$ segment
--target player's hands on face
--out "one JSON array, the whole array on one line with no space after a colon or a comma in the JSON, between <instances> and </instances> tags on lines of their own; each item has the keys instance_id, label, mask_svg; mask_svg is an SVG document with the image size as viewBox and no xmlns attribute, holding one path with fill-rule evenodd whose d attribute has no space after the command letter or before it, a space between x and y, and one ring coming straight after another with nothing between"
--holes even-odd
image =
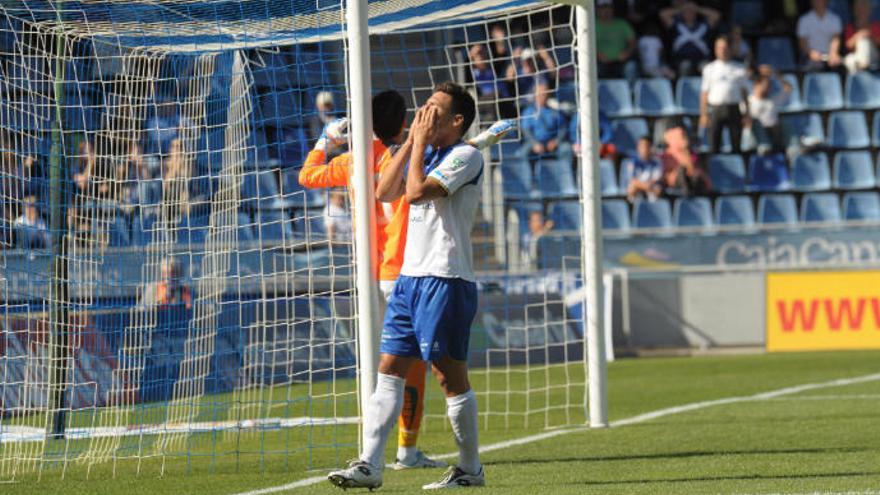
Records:
<instances>
[{"instance_id":1,"label":"player's hands on face","mask_svg":"<svg viewBox=\"0 0 880 495\"><path fill-rule=\"evenodd\" d=\"M427 105L420 108L417 112L411 128L410 133L415 143L426 144L436 135L438 121L439 111L437 107L431 105Z\"/></svg>"}]
</instances>

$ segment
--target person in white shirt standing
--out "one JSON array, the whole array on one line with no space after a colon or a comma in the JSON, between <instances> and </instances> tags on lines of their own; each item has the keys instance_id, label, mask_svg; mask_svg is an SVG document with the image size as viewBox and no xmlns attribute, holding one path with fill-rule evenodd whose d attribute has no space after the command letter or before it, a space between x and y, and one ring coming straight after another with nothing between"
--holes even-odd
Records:
<instances>
[{"instance_id":1,"label":"person in white shirt standing","mask_svg":"<svg viewBox=\"0 0 880 495\"><path fill-rule=\"evenodd\" d=\"M798 19L796 32L799 43L799 49L805 61L805 70L822 70L828 67L837 67L843 62L840 53L841 33L843 29L841 18L828 9L828 0L812 0L812 9Z\"/></svg>"},{"instance_id":2,"label":"person in white shirt standing","mask_svg":"<svg viewBox=\"0 0 880 495\"><path fill-rule=\"evenodd\" d=\"M426 104L417 112L407 140L397 152L381 177L378 189L388 193L384 197L405 195L410 205L407 239L402 270L388 303L383 326L378 379L364 416L364 446L360 457L344 469L328 473L330 483L343 488L363 487L373 489L382 485L385 444L404 403L404 379L410 367L419 360L432 362L433 371L446 395L447 412L459 451L459 464L450 467L440 481L422 487L426 489L454 488L484 485L485 481L478 451L478 412L476 398L468 380L467 362L470 327L477 312L477 295L470 235L479 205L484 161L479 150L461 141L476 116L475 101L464 88L452 82L440 83Z\"/></svg>"},{"instance_id":3,"label":"person in white shirt standing","mask_svg":"<svg viewBox=\"0 0 880 495\"><path fill-rule=\"evenodd\" d=\"M716 59L704 67L702 76L700 106L701 110L699 124L701 128L706 129L709 151L716 154L719 150L723 128L727 127L730 134L731 144L735 153L740 152L741 132L744 125L748 128L748 111L744 117L739 104L747 102L748 88L748 73L743 65L731 60L729 43L726 36L719 36L715 42L714 48Z\"/></svg>"}]
</instances>

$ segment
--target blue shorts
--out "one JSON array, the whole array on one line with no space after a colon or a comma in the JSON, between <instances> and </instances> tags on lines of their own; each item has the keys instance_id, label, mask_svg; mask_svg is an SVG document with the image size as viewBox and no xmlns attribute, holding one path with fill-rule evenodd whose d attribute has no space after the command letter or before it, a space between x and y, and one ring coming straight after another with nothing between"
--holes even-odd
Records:
<instances>
[{"instance_id":1,"label":"blue shorts","mask_svg":"<svg viewBox=\"0 0 880 495\"><path fill-rule=\"evenodd\" d=\"M433 361L448 355L456 360L467 361L471 325L477 312L477 290L476 283L457 278L423 277L400 276L395 286L388 304L383 327L380 351L385 354L407 357L417 357L426 361Z\"/></svg>"}]
</instances>

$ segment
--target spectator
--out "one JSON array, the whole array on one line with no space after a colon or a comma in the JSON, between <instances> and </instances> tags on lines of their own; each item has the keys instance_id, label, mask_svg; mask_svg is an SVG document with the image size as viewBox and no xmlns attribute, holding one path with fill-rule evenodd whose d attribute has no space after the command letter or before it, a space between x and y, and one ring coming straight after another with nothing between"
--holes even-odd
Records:
<instances>
[{"instance_id":1,"label":"spectator","mask_svg":"<svg viewBox=\"0 0 880 495\"><path fill-rule=\"evenodd\" d=\"M779 123L779 109L787 100L792 90L791 86L787 81L779 80L771 67L766 65L762 65L754 82L752 92L749 96L748 108L752 119L752 130L758 141L760 147L767 147L773 151L780 151L783 147L783 141L781 129ZM783 89L773 94L772 91L772 84L775 80Z\"/></svg>"},{"instance_id":2,"label":"spectator","mask_svg":"<svg viewBox=\"0 0 880 495\"><path fill-rule=\"evenodd\" d=\"M509 40L505 26L499 23L492 26L490 31L491 39L489 46L493 68L496 75L506 74L509 65L513 62L513 58L509 44Z\"/></svg>"},{"instance_id":3,"label":"spectator","mask_svg":"<svg viewBox=\"0 0 880 495\"><path fill-rule=\"evenodd\" d=\"M41 217L36 205L36 197L29 196L24 199L24 210L21 216L16 219L14 223L17 247L27 249L47 249L50 245L50 238L49 231L45 222Z\"/></svg>"},{"instance_id":4,"label":"spectator","mask_svg":"<svg viewBox=\"0 0 880 495\"><path fill-rule=\"evenodd\" d=\"M751 48L747 41L742 37L742 28L735 24L731 29L729 35L729 42L731 54L731 59L737 62L741 63L747 67L751 66L752 58Z\"/></svg>"},{"instance_id":5,"label":"spectator","mask_svg":"<svg viewBox=\"0 0 880 495\"><path fill-rule=\"evenodd\" d=\"M309 136L311 141L315 141L320 137L325 125L336 118L335 103L332 93L325 91L321 91L316 95L315 104L316 114L311 116L308 123L309 129Z\"/></svg>"},{"instance_id":6,"label":"spectator","mask_svg":"<svg viewBox=\"0 0 880 495\"><path fill-rule=\"evenodd\" d=\"M149 153L167 154L171 142L179 136L179 129L182 123L174 101L164 100L158 103L156 110L156 115L148 120L145 125L146 137L146 151Z\"/></svg>"},{"instance_id":7,"label":"spectator","mask_svg":"<svg viewBox=\"0 0 880 495\"><path fill-rule=\"evenodd\" d=\"M536 52L529 48L516 48L514 63L507 67L506 79L514 85L521 103L525 103L531 100L537 84L542 83L549 87L549 80L546 74L554 71L556 67L554 60L543 46L539 46ZM543 62L543 70L539 70L539 66L535 58L536 54Z\"/></svg>"},{"instance_id":8,"label":"spectator","mask_svg":"<svg viewBox=\"0 0 880 495\"><path fill-rule=\"evenodd\" d=\"M600 158L616 159L617 151L615 144L613 142L613 124L611 120L603 111L599 110L599 134L600 148L599 150ZM575 155L579 155L581 151L579 125L579 118L576 112L570 120L569 129L569 139L572 143L572 149Z\"/></svg>"},{"instance_id":9,"label":"spectator","mask_svg":"<svg viewBox=\"0 0 880 495\"><path fill-rule=\"evenodd\" d=\"M498 119L496 107L504 118L512 118L516 116L515 107L510 100L509 85L502 79L497 77L494 67L488 63L486 49L483 44L475 44L468 51L471 62L471 75L477 91L481 119L487 121L494 121Z\"/></svg>"},{"instance_id":10,"label":"spectator","mask_svg":"<svg viewBox=\"0 0 880 495\"><path fill-rule=\"evenodd\" d=\"M678 61L677 71L679 76L687 76L698 72L709 59L710 55L709 41L711 37L711 32L720 20L720 14L716 10L698 6L694 1L686 0L682 2L674 2L672 6L660 11L660 18L664 25L671 33L672 44L671 55L672 59Z\"/></svg>"},{"instance_id":11,"label":"spectator","mask_svg":"<svg viewBox=\"0 0 880 495\"><path fill-rule=\"evenodd\" d=\"M626 163L627 175L630 179L627 189L627 199L632 202L641 195L650 199L654 199L659 196L663 188L661 183L662 171L659 160L653 155L651 139L647 136L642 136L637 143L637 157Z\"/></svg>"},{"instance_id":12,"label":"spectator","mask_svg":"<svg viewBox=\"0 0 880 495\"><path fill-rule=\"evenodd\" d=\"M871 20L871 12L872 6L870 0L855 0L853 7L853 22L846 25L844 32L845 47L847 53L842 62L850 73L876 68L878 64L878 46L880 46L880 22Z\"/></svg>"},{"instance_id":13,"label":"spectator","mask_svg":"<svg viewBox=\"0 0 880 495\"><path fill-rule=\"evenodd\" d=\"M97 167L97 155L93 144L86 137L79 142L78 151L74 167L73 180L76 196L82 196L89 197L93 173Z\"/></svg>"},{"instance_id":14,"label":"spectator","mask_svg":"<svg viewBox=\"0 0 880 495\"><path fill-rule=\"evenodd\" d=\"M563 114L547 105L551 93L546 83L540 82L535 89L534 104L524 110L521 125L530 146L531 153L538 155L551 154L556 153L565 136L566 130L566 120Z\"/></svg>"},{"instance_id":15,"label":"spectator","mask_svg":"<svg viewBox=\"0 0 880 495\"><path fill-rule=\"evenodd\" d=\"M667 147L660 159L663 169L663 173L661 185L665 194L685 196L704 195L711 192L711 182L708 175L698 164L697 155L690 149L690 143L686 129L680 125L675 125L667 130L663 136Z\"/></svg>"},{"instance_id":16,"label":"spectator","mask_svg":"<svg viewBox=\"0 0 880 495\"><path fill-rule=\"evenodd\" d=\"M729 42L726 36L720 36L715 43L716 60L706 66L703 70L700 103L701 112L699 126L707 131L708 144L710 153L718 153L720 146L723 127L727 127L730 133L731 142L734 152L740 152L742 128L744 124L748 126L748 111L745 120L740 110L740 102L747 101L748 91L747 71L742 65L731 60Z\"/></svg>"},{"instance_id":17,"label":"spectator","mask_svg":"<svg viewBox=\"0 0 880 495\"><path fill-rule=\"evenodd\" d=\"M800 17L797 24L797 36L799 40L799 47L802 55L805 60L805 70L821 70L827 67L836 67L841 64L840 51L840 37L842 26L840 18L828 9L828 0L812 0L812 10Z\"/></svg>"},{"instance_id":18,"label":"spectator","mask_svg":"<svg viewBox=\"0 0 880 495\"><path fill-rule=\"evenodd\" d=\"M191 309L193 298L191 289L184 281L184 268L182 264L171 256L161 261L160 270L160 277L158 281L147 286L142 295L140 305L147 308L177 305L184 305L186 309Z\"/></svg>"},{"instance_id":19,"label":"spectator","mask_svg":"<svg viewBox=\"0 0 880 495\"><path fill-rule=\"evenodd\" d=\"M595 30L598 67L598 77L603 78L617 78L624 77L631 82L637 78L637 64L632 60L636 47L636 38L635 33L630 25L626 20L616 17L612 0L597 0L596 4L598 9Z\"/></svg>"},{"instance_id":20,"label":"spectator","mask_svg":"<svg viewBox=\"0 0 880 495\"><path fill-rule=\"evenodd\" d=\"M70 206L67 211L67 218L68 226L67 239L72 242L75 246L86 249L91 247L93 236L91 220L88 213L83 211L81 207L74 206Z\"/></svg>"},{"instance_id":21,"label":"spectator","mask_svg":"<svg viewBox=\"0 0 880 495\"><path fill-rule=\"evenodd\" d=\"M169 154L164 163L164 171L162 183L162 198L165 205L172 208L171 215L186 213L189 208L189 182L190 174L188 158L183 148L183 141L177 137L169 144Z\"/></svg>"},{"instance_id":22,"label":"spectator","mask_svg":"<svg viewBox=\"0 0 880 495\"><path fill-rule=\"evenodd\" d=\"M675 75L674 71L665 64L663 59L664 44L663 46L662 34L657 24L647 24L638 42L638 46L641 65L641 73L647 77L661 77L669 79L673 79Z\"/></svg>"},{"instance_id":23,"label":"spectator","mask_svg":"<svg viewBox=\"0 0 880 495\"><path fill-rule=\"evenodd\" d=\"M328 236L331 241L351 241L352 227L351 216L345 204L345 194L340 191L331 191L329 195L329 199L323 213L325 225Z\"/></svg>"},{"instance_id":24,"label":"spectator","mask_svg":"<svg viewBox=\"0 0 880 495\"><path fill-rule=\"evenodd\" d=\"M521 242L521 249L524 262L524 266L533 269L537 267L537 262L539 257L538 248L538 240L542 237L554 227L554 221L547 219L546 221L541 210L530 210L528 216L527 231L522 235Z\"/></svg>"}]
</instances>

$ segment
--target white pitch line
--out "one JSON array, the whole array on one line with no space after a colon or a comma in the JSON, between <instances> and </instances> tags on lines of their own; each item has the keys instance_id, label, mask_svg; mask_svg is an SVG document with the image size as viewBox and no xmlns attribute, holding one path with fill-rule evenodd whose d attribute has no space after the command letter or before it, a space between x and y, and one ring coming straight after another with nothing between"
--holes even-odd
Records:
<instances>
[{"instance_id":1,"label":"white pitch line","mask_svg":"<svg viewBox=\"0 0 880 495\"><path fill-rule=\"evenodd\" d=\"M738 396L714 400L693 403L661 409L629 418L611 422L610 426L613 428L641 423L668 416L708 408L714 406L773 399L806 391L834 387L850 385L875 381L880 381L880 373L816 383L811 383L779 389L747 396ZM589 430L588 425L556 430L482 446L479 453L485 453L540 441L576 432ZM313 485L326 481L326 476L316 476L299 480L288 484L239 493L234 495L265 495L282 492ZM880 492L847 492L839 495L880 495ZM440 459L458 456L456 452L433 456ZM817 492L803 495L837 495L839 494Z\"/></svg>"}]
</instances>

